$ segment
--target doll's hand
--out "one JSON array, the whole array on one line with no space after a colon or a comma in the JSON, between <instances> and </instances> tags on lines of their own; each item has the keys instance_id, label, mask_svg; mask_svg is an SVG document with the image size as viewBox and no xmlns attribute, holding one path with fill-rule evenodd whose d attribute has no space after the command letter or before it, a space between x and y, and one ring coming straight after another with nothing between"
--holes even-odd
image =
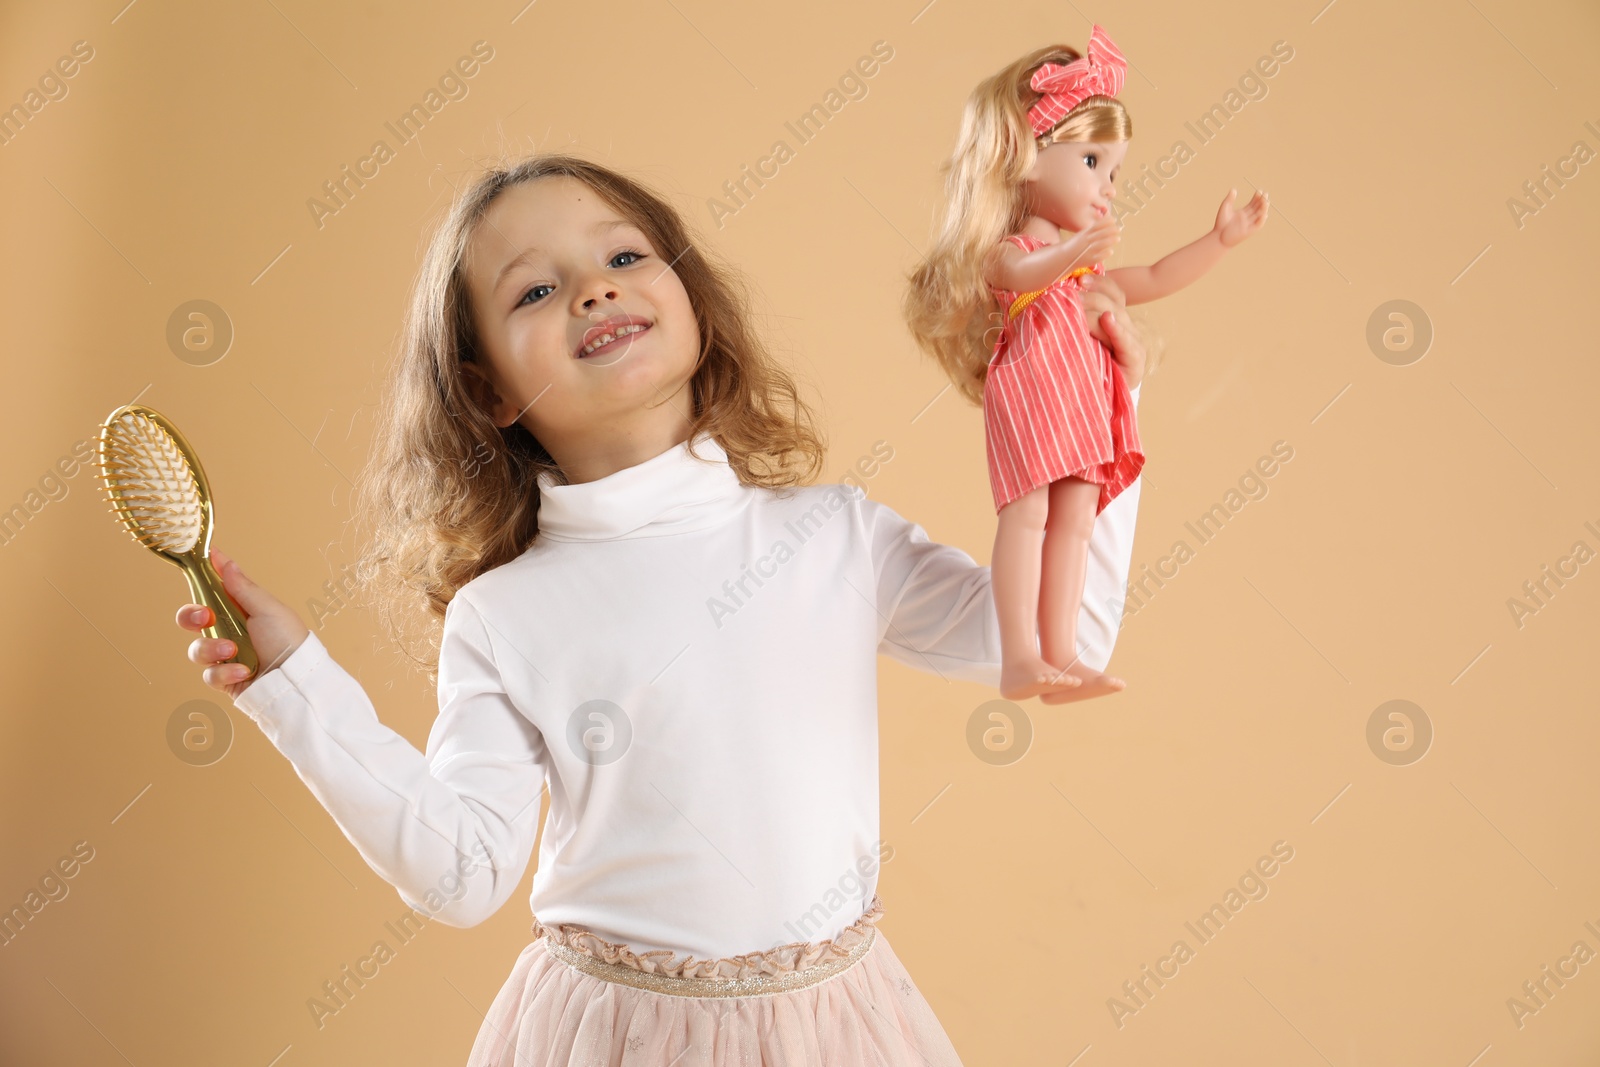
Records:
<instances>
[{"instance_id":1,"label":"doll's hand","mask_svg":"<svg viewBox=\"0 0 1600 1067\"><path fill-rule=\"evenodd\" d=\"M1263 225L1268 215L1268 196L1264 190L1258 190L1245 206L1236 208L1233 203L1237 190L1231 188L1219 209L1214 228L1223 246L1229 248L1235 246Z\"/></svg>"},{"instance_id":2,"label":"doll's hand","mask_svg":"<svg viewBox=\"0 0 1600 1067\"><path fill-rule=\"evenodd\" d=\"M1115 246L1122 235L1120 224L1109 214L1083 230L1074 234L1063 243L1071 250L1071 263L1060 272L1063 276L1074 268L1102 262Z\"/></svg>"},{"instance_id":3,"label":"doll's hand","mask_svg":"<svg viewBox=\"0 0 1600 1067\"><path fill-rule=\"evenodd\" d=\"M1145 368L1146 352L1139 334L1128 315L1124 305L1125 296L1118 284L1109 277L1091 274L1083 276L1081 301L1091 335L1107 344L1120 368L1130 389L1140 384Z\"/></svg>"},{"instance_id":4,"label":"doll's hand","mask_svg":"<svg viewBox=\"0 0 1600 1067\"><path fill-rule=\"evenodd\" d=\"M235 698L261 674L279 665L302 643L309 631L296 612L243 574L236 563L212 547L210 554L226 591L246 615L246 628L260 663L257 674L252 676L247 665L224 662L237 651L227 639L197 636L189 647L188 656L191 661L205 667L201 677L206 684ZM181 628L198 633L213 622L211 609L200 604L186 604L177 611L176 621Z\"/></svg>"}]
</instances>

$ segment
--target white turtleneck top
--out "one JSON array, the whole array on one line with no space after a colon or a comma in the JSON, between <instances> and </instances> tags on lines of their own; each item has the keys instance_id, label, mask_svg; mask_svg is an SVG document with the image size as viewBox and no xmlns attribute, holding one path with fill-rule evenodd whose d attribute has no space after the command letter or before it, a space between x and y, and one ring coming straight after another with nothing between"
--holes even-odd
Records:
<instances>
[{"instance_id":1,"label":"white turtleneck top","mask_svg":"<svg viewBox=\"0 0 1600 1067\"><path fill-rule=\"evenodd\" d=\"M234 700L286 757L366 861L414 908L453 927L479 924L499 909L521 881L536 839L542 789L551 799L530 899L543 923L576 923L640 953L662 948L707 959L833 936L859 917L876 891L879 831L877 655L944 677L998 686L1001 646L988 569L849 485L820 485L780 491L742 486L720 445L702 434L691 457L687 443L598 480L574 485L540 484L539 534L525 553L459 589L444 617L437 689L439 710L423 753L380 721L362 686L333 660L315 632ZM1105 668L1119 625L1141 483L1137 481L1097 517L1078 635L1084 661Z\"/></svg>"}]
</instances>

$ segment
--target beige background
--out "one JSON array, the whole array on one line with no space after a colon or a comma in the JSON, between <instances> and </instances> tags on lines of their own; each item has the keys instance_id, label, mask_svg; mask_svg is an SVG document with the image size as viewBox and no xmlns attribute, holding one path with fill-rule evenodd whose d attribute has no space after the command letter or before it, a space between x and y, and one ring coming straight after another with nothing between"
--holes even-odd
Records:
<instances>
[{"instance_id":1,"label":"beige background","mask_svg":"<svg viewBox=\"0 0 1600 1067\"><path fill-rule=\"evenodd\" d=\"M352 556L348 489L366 454L379 369L390 356L426 230L481 160L538 147L576 150L653 182L758 286L766 328L823 406L834 481L881 438L895 450L869 491L985 563L993 532L978 409L959 403L898 322L900 280L927 246L941 163L969 86L1028 48L1105 27L1130 59L1131 177L1185 139L1195 154L1128 224L1115 264L1147 263L1205 233L1227 188L1270 190L1273 218L1201 282L1150 309L1169 346L1141 399L1149 470L1133 560L1156 568L1180 538L1196 550L1126 623L1113 661L1127 692L1066 710L1025 703L1034 737L1024 759L995 767L967 747L967 721L995 692L883 663L884 928L969 1064L1594 1064L1600 1056L1600 962L1589 961L1519 1026L1506 1002L1582 943L1600 953L1594 657L1600 566L1589 562L1519 628L1507 602L1579 543L1600 550L1592 306L1600 176L1591 162L1519 227L1507 202L1582 143L1600 149L1596 9L1576 2L1268 4L844 3L756 6L710 0L334 6L287 0L237 5L115 1L0 7L0 106L17 102L81 39L94 55L0 152L0 304L8 366L0 506L29 512L0 555L5 591L1 910L18 905L80 840L94 855L0 955L0 1062L15 1064L458 1064L528 934L527 885L479 928L427 927L320 1030L305 1004L405 911L251 721L234 710L232 748L209 767L184 764L167 745L167 721L184 702L209 699L171 617L188 596L178 573L140 550L104 511L91 469L66 480L63 499L27 496L114 407L138 397L174 417L199 446L218 496L219 543L284 599L304 607ZM421 747L434 713L433 692L384 645L371 610L349 606L320 630L393 726ZM345 208L317 228L306 205L480 39L495 56ZM720 230L706 202L756 160L879 39L894 58ZM195 367L168 348L167 319L194 298L220 305L237 333L224 359ZM1424 358L1403 367L1378 359L1366 340L1369 317L1397 298L1418 304L1435 332ZM1394 766L1368 746L1368 718L1395 698L1419 705L1435 732L1424 759ZM1208 945L1185 929L1280 840L1294 853ZM1281 40L1294 56L1203 146L1188 128ZM1120 1027L1107 1003L1182 938L1194 955ZM1278 440L1294 449L1257 500L1228 495ZM1203 546L1184 524L1231 502L1238 512Z\"/></svg>"}]
</instances>

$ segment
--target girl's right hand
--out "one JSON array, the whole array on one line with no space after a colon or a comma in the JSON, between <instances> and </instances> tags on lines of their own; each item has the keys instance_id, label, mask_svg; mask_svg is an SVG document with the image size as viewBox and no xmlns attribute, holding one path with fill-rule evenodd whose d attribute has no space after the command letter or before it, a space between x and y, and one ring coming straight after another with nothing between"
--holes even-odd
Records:
<instances>
[{"instance_id":1,"label":"girl's right hand","mask_svg":"<svg viewBox=\"0 0 1600 1067\"><path fill-rule=\"evenodd\" d=\"M210 556L227 592L246 615L246 628L257 655L260 674L278 666L301 644L310 631L295 611L249 579L230 558L212 548ZM254 680L247 665L226 662L236 651L231 641L201 635L189 644L188 659L204 667L202 678L206 684L235 698ZM197 633L213 623L212 612L208 607L190 603L178 609L176 620L179 627Z\"/></svg>"},{"instance_id":2,"label":"girl's right hand","mask_svg":"<svg viewBox=\"0 0 1600 1067\"><path fill-rule=\"evenodd\" d=\"M1071 261L1062 271L1062 276L1077 267L1090 265L1103 261L1115 246L1121 235L1121 225L1111 216L1107 215L1083 230L1074 234L1064 242L1070 251Z\"/></svg>"}]
</instances>

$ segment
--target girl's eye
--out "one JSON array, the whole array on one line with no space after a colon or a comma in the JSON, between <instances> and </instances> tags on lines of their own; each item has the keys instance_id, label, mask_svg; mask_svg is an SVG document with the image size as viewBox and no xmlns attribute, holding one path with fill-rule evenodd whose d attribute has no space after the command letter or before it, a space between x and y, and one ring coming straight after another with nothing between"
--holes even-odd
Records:
<instances>
[{"instance_id":1,"label":"girl's eye","mask_svg":"<svg viewBox=\"0 0 1600 1067\"><path fill-rule=\"evenodd\" d=\"M519 302L519 306L526 303L535 302L542 297L535 296L538 290L550 290L554 287L544 284L540 284L532 287L525 293ZM633 249L624 249L612 257L611 264L616 265L616 260L624 256L633 256L635 262L646 258L646 254ZM629 262L621 266L628 266L633 264ZM528 299L532 297L532 302Z\"/></svg>"},{"instance_id":2,"label":"girl's eye","mask_svg":"<svg viewBox=\"0 0 1600 1067\"><path fill-rule=\"evenodd\" d=\"M1090 153L1085 155L1084 159L1086 160L1091 170L1094 169L1097 157L1092 153Z\"/></svg>"}]
</instances>

